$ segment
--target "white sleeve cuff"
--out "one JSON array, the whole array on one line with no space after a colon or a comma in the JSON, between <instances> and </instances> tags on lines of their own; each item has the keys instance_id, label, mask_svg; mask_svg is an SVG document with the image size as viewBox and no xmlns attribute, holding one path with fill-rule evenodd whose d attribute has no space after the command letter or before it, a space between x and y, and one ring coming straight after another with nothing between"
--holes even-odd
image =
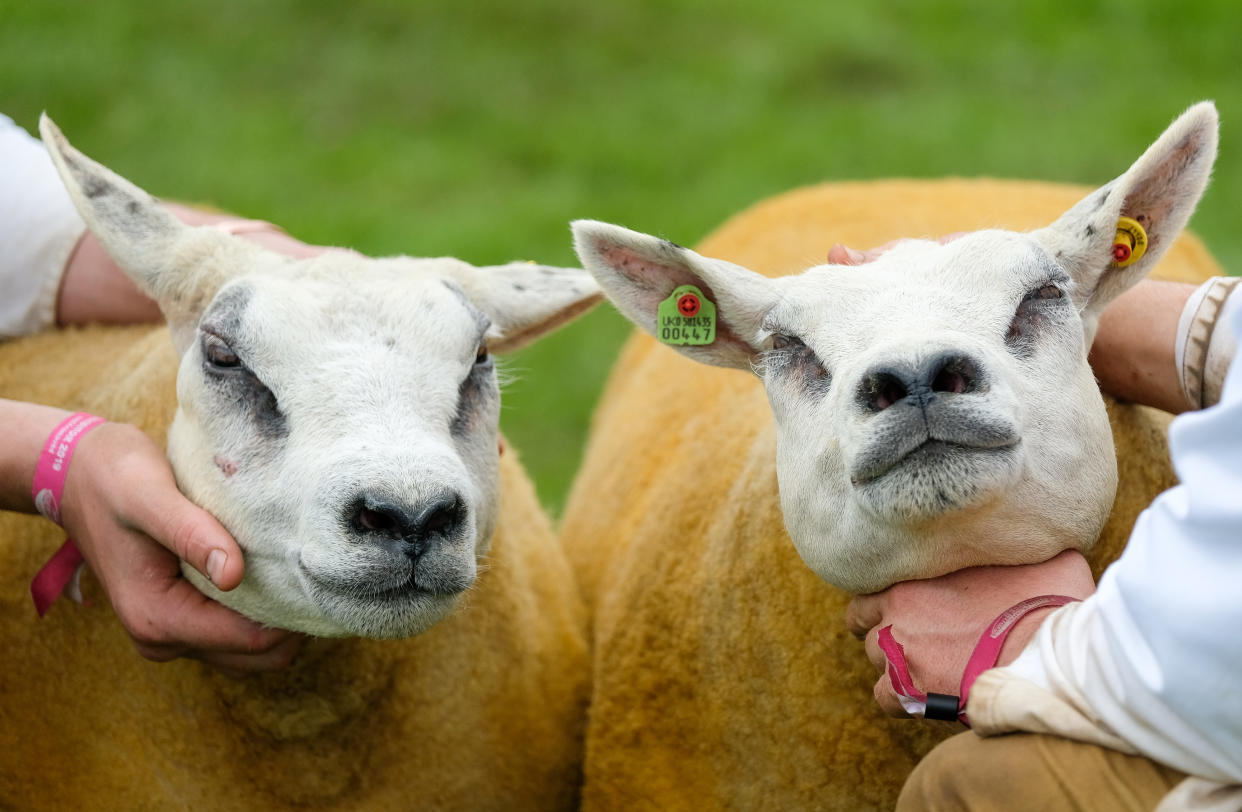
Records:
<instances>
[{"instance_id":1,"label":"white sleeve cuff","mask_svg":"<svg viewBox=\"0 0 1242 812\"><path fill-rule=\"evenodd\" d=\"M1237 316L1242 297L1235 294L1242 279L1235 277L1213 277L1196 289L1189 298L1179 319L1175 348L1175 365L1186 402L1193 411L1219 403L1224 381L1236 349L1236 343L1232 326Z\"/></svg>"},{"instance_id":2,"label":"white sleeve cuff","mask_svg":"<svg viewBox=\"0 0 1242 812\"><path fill-rule=\"evenodd\" d=\"M5 116L0 115L0 242L5 248L0 254L0 339L26 335L54 324L57 295L66 265L85 228L42 144Z\"/></svg>"}]
</instances>

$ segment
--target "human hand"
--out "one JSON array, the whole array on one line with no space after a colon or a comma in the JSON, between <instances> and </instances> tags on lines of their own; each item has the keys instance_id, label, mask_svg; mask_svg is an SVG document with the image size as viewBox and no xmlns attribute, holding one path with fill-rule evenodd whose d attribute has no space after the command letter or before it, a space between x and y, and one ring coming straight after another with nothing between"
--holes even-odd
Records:
<instances>
[{"instance_id":1,"label":"human hand","mask_svg":"<svg viewBox=\"0 0 1242 812\"><path fill-rule=\"evenodd\" d=\"M984 628L1005 609L1034 596L1056 594L1083 599L1096 590L1088 564L1079 552L1069 549L1044 562L1031 565L978 567L965 569L935 578L902 582L877 593L855 597L846 610L846 625L855 636L864 639L867 656L881 672L873 691L877 703L889 716L907 716L886 674L887 661L878 643L878 630L891 624L894 638L903 646L911 677L921 691L957 695L963 672ZM1000 653L998 665L1008 664L1024 649L1042 621L1055 607L1046 607L1031 612L1015 624Z\"/></svg>"},{"instance_id":2,"label":"human hand","mask_svg":"<svg viewBox=\"0 0 1242 812\"><path fill-rule=\"evenodd\" d=\"M244 571L242 552L230 535L213 517L187 500L177 489L170 466L159 448L137 428L122 423L104 423L81 438L69 468L62 497L62 522L105 589L116 613L142 657L161 662L183 657L198 659L233 675L280 669L289 664L299 649L302 636L284 630L265 628L204 595L180 574L179 558L186 561L224 591L240 584Z\"/></svg>"},{"instance_id":3,"label":"human hand","mask_svg":"<svg viewBox=\"0 0 1242 812\"><path fill-rule=\"evenodd\" d=\"M829 251L827 258L829 264L844 265L858 265L872 262L907 238L897 238L877 247L862 251L848 247L841 243L835 243ZM936 239L939 243L946 244L968 233L962 231L948 234Z\"/></svg>"}]
</instances>

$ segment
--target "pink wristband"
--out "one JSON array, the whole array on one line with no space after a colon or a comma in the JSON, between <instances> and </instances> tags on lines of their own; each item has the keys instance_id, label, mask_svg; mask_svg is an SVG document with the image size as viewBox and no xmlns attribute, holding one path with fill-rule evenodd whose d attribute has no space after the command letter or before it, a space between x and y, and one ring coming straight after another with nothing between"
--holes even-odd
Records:
<instances>
[{"instance_id":1,"label":"pink wristband","mask_svg":"<svg viewBox=\"0 0 1242 812\"><path fill-rule=\"evenodd\" d=\"M65 419L51 433L37 463L32 484L32 494L36 511L57 524L61 524L60 502L68 469L76 444L85 434L105 421L101 418L80 411Z\"/></svg>"},{"instance_id":2,"label":"pink wristband","mask_svg":"<svg viewBox=\"0 0 1242 812\"><path fill-rule=\"evenodd\" d=\"M892 625L882 628L879 633L878 643L887 661L887 672L892 686L904 709L913 715L922 715L926 718L950 721L957 720L969 726L969 721L965 713L971 687L980 674L995 666L1006 638L1020 619L1040 608L1061 606L1080 599L1057 595L1044 595L1027 599L1002 612L985 628L968 661L961 680L958 696L922 692L915 687L907 666L903 647L892 635Z\"/></svg>"},{"instance_id":3,"label":"pink wristband","mask_svg":"<svg viewBox=\"0 0 1242 812\"><path fill-rule=\"evenodd\" d=\"M102 418L80 412L72 415L57 426L50 435L37 463L32 485L32 496L38 512L57 524L61 524L61 499L69 465L77 443L85 434L105 422ZM41 570L31 583L31 592L39 617L43 616L60 594L72 589L76 600L81 601L76 585L84 560L72 540L68 539Z\"/></svg>"}]
</instances>

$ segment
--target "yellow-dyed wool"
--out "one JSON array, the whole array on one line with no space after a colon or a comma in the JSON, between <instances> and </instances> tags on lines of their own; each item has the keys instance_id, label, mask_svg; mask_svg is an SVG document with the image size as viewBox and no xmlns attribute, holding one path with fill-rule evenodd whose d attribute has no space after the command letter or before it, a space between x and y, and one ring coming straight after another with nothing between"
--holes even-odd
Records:
<instances>
[{"instance_id":1,"label":"yellow-dyed wool","mask_svg":"<svg viewBox=\"0 0 1242 812\"><path fill-rule=\"evenodd\" d=\"M578 800L587 682L586 617L566 559L514 453L501 458L502 502L496 535L478 582L455 613L421 636L409 640L309 639L295 665L283 672L234 681L193 660L154 664L138 657L96 582L84 577L88 609L61 600L39 621L28 593L31 578L64 539L61 530L40 517L0 512L0 785L0 809L391 810L457 810L572 809ZM135 423L161 444L175 407L175 360L164 328L92 328L51 333L0 345L0 397L47 403Z\"/></svg>"},{"instance_id":2,"label":"yellow-dyed wool","mask_svg":"<svg viewBox=\"0 0 1242 812\"><path fill-rule=\"evenodd\" d=\"M817 809L850 811L892 808L904 779L918 759L947 734L932 724L885 718L871 699L876 673L842 621L849 596L821 581L800 560L784 528L778 501L774 423L761 384L750 374L695 364L642 334L627 344L596 414L585 459L566 510L561 531L593 616L594 676L585 768L585 810ZM898 181L826 185L795 191L757 205L728 221L696 249L775 277L822 263L834 241L864 249L894 239L992 227L1026 230L1048 224L1090 190L1044 183L979 180ZM1113 513L1092 558L1097 574L1123 547L1138 512L1174 481L1165 441L1168 416L1150 409L1108 402L1119 458L1119 489ZM1182 236L1153 275L1194 283L1221 271L1197 239Z\"/></svg>"}]
</instances>

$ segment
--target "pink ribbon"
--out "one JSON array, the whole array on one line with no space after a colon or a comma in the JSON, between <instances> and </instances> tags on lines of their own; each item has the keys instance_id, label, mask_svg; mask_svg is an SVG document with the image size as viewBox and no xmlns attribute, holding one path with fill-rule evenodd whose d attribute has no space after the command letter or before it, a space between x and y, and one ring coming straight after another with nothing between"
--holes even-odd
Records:
<instances>
[{"instance_id":1,"label":"pink ribbon","mask_svg":"<svg viewBox=\"0 0 1242 812\"><path fill-rule=\"evenodd\" d=\"M83 602L80 590L79 578L85 562L80 552L72 540L67 539L64 543L35 576L31 584L31 594L39 617L44 616L52 604L63 594L79 603Z\"/></svg>"}]
</instances>

